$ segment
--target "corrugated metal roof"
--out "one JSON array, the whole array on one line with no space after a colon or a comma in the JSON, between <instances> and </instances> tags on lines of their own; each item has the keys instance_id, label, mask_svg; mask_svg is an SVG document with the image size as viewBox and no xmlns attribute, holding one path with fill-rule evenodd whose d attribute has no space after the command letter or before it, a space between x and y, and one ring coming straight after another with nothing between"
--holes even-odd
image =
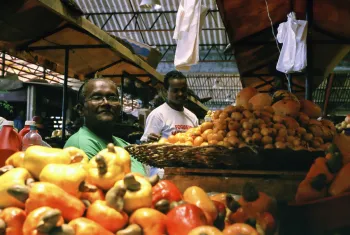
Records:
<instances>
[{"instance_id":1,"label":"corrugated metal roof","mask_svg":"<svg viewBox=\"0 0 350 235\"><path fill-rule=\"evenodd\" d=\"M199 74L193 73L187 75L188 84L191 89L201 98L206 98L211 97L212 99L204 104L210 109L213 110L221 109L236 102L236 96L238 92L242 89L242 85L240 79L238 75L229 74L221 73L201 73Z\"/></svg>"},{"instance_id":2,"label":"corrugated metal roof","mask_svg":"<svg viewBox=\"0 0 350 235\"><path fill-rule=\"evenodd\" d=\"M75 0L86 14L93 14L91 15L85 15L88 19L104 30L116 36L130 38L139 42L145 43L149 45L173 45L177 42L172 38L176 20L176 12L179 6L180 0L160 0L162 7L159 11L151 11L143 9L139 7L140 0ZM202 0L202 4L212 10L208 13L201 33L200 44L209 45L200 48L204 50L210 48L210 45L222 45L218 48L223 51L228 43L228 40L224 26L217 8L215 0ZM167 48L164 46L159 46L160 51ZM98 13L112 13L116 14L95 14Z\"/></svg>"},{"instance_id":3,"label":"corrugated metal roof","mask_svg":"<svg viewBox=\"0 0 350 235\"><path fill-rule=\"evenodd\" d=\"M350 73L335 73L331 90L327 109L329 114L334 114L338 112L345 111L349 112L350 106ZM313 99L316 104L323 108L324 106L326 92L327 86L327 79L325 79L320 85L313 93Z\"/></svg>"},{"instance_id":4,"label":"corrugated metal roof","mask_svg":"<svg viewBox=\"0 0 350 235\"><path fill-rule=\"evenodd\" d=\"M51 84L63 84L64 79L64 75L58 73L47 69L46 68L44 73L44 67L34 64L33 64L23 60L7 54L5 54L5 73L16 74L21 81L25 82L29 82L34 79L42 79L46 81ZM79 90L82 83L81 81L73 78L68 78L68 86L75 90ZM2 70L2 60L4 54L0 53L0 63L1 61L0 67ZM45 79L43 78L45 72Z\"/></svg>"}]
</instances>

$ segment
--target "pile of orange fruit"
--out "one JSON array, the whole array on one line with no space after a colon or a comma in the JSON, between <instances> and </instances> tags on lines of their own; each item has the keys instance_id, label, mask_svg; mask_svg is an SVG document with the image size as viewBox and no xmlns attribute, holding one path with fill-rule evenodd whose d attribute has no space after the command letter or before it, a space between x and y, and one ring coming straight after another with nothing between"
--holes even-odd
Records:
<instances>
[{"instance_id":1,"label":"pile of orange fruit","mask_svg":"<svg viewBox=\"0 0 350 235\"><path fill-rule=\"evenodd\" d=\"M270 97L266 94L251 92L252 88L248 88L250 96L245 95L246 102L242 101L243 94L247 94L246 87L237 96L238 101L236 105L230 105L221 110L209 112L210 120L203 123L200 126L188 129L185 133L178 133L167 138L161 138L158 143L164 143L196 146L219 145L231 148L239 148L249 145L254 145L266 149L271 149L275 148L280 149L290 148L296 150L306 149L312 151L319 151L327 149L332 140L336 130L334 124L328 120L317 120L321 110L312 101L300 101L292 94L285 91L279 91L277 96ZM316 111L310 114L313 107ZM287 104L283 107L283 102ZM260 97L258 100L256 96Z\"/></svg>"}]
</instances>

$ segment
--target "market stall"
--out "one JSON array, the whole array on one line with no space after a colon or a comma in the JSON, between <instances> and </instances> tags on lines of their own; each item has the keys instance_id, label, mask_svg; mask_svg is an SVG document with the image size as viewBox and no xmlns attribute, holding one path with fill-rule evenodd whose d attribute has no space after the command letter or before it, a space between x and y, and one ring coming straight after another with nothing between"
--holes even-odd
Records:
<instances>
[{"instance_id":1,"label":"market stall","mask_svg":"<svg viewBox=\"0 0 350 235\"><path fill-rule=\"evenodd\" d=\"M13 228L27 230L36 230L49 233L55 231L74 231L79 235L87 224L97 230L97 234L156 234L185 235L213 231L218 235L236 235L238 231L249 231L248 235L268 234L313 234L348 226L349 186L348 178L349 166L348 128L349 116L340 126L344 128L337 131L334 124L327 120L315 120L321 111L311 102L297 100L291 93L279 91L274 97L255 91L253 95L250 88L245 88L237 95L238 104L209 114L205 123L184 133L178 133L156 143L128 146L124 149L110 144L89 161L83 151L74 147L56 149L40 146L29 147L25 152L17 152L7 159L4 167L0 168L0 182L6 183L0 191L3 195L0 205L4 210L0 212L0 221L10 226L11 220L4 216L14 209L23 219ZM129 153L142 162L158 167L165 167L165 177L159 181L158 176L145 177L137 173L130 173L131 159ZM58 218L64 217L65 224L55 222L51 225L53 211ZM334 213L331 220L325 211L334 210L344 208L343 213ZM42 213L50 219L46 220L42 217L35 217L36 213ZM105 218L107 211L113 214ZM194 214L189 218L186 213ZM291 104L303 104L296 107ZM39 225L45 223L45 229Z\"/></svg>"},{"instance_id":2,"label":"market stall","mask_svg":"<svg viewBox=\"0 0 350 235\"><path fill-rule=\"evenodd\" d=\"M322 109L310 100L313 84L320 82L314 78L326 76L348 47L339 46L328 54L325 69L313 59L308 68L305 99L304 94L297 96L294 89L304 85L294 76L289 78L289 91L277 89L271 81L260 78L264 83L254 83L253 76L276 76L275 71L263 70L275 67L276 57L269 43L257 46L255 39L242 41L242 48L236 41L244 39L245 34L239 35L231 30L230 35L245 88L238 92L234 104L218 110L206 112L205 107L190 97L190 101L200 107L206 121L182 133L175 133L157 142L120 147L110 144L89 159L83 150L72 147L57 149L40 146L31 146L25 152L19 151L10 156L0 168L0 221L0 233L9 227L25 233L61 234L152 235L158 234L177 235L272 235L319 234L345 227L343 234L349 234L350 146L350 116L338 125L322 117ZM64 71L66 80L69 73L81 79L95 75L111 77L121 85L121 93L142 90L145 86L156 87L162 82L162 77L118 41L101 31L95 30L94 26L84 19L76 16L76 11L70 12L61 2L48 7L48 0L29 0L18 13L38 7L45 13L47 9L63 15L64 25L55 26L50 34L37 40L10 45L0 44L23 59L35 54L39 63L41 58L47 61L57 61L55 70ZM150 177L131 171L132 164L137 164L136 160L146 165L166 170L162 180L156 175ZM254 9L253 2L225 1L217 1L222 12L248 5ZM256 28L241 21L244 30L262 30L263 26L253 22ZM275 12L288 7L275 2L269 7ZM254 15L254 11L247 11L241 13ZM316 70L319 65L323 70L318 74ZM235 11L229 11L230 16L236 16ZM293 0L292 8L299 5ZM224 17L225 24L232 22ZM341 3L334 1L338 7L342 7ZM19 217L8 217L11 213ZM257 75L260 68L263 74ZM142 98L147 101L146 95Z\"/></svg>"},{"instance_id":3,"label":"market stall","mask_svg":"<svg viewBox=\"0 0 350 235\"><path fill-rule=\"evenodd\" d=\"M243 87L253 87L262 92L273 94L276 90L287 89L301 99L303 98L313 101L317 100L312 96L319 85L326 79L326 90L323 97L323 118L327 117L327 108L333 81L336 76L332 73L334 69L346 56L350 50L350 30L349 25L343 24L344 20L349 20L349 2L343 1L330 1L326 0L318 1L240 1L218 0L217 5L228 33L231 45L226 51L235 55ZM320 234L327 234L350 225L338 217L327 221L327 215L331 215L334 208L339 206L348 207L348 203L343 202L342 196L338 197L331 193L326 199L322 200L315 199L302 203L289 202L291 207L287 206L285 212L291 212L284 221L282 234L301 234L305 233ZM279 34L282 29L280 24L287 21L287 17L290 12L294 12L297 20L307 20L306 30L307 66L303 71L285 74L278 71L276 65L284 47ZM323 157L314 162L324 161ZM290 159L285 159L286 163L290 163ZM299 225L291 221L300 221ZM348 229L341 232L347 234ZM344 194L345 201L348 196ZM301 40L298 36L295 40ZM304 180L302 184L307 185Z\"/></svg>"},{"instance_id":4,"label":"market stall","mask_svg":"<svg viewBox=\"0 0 350 235\"><path fill-rule=\"evenodd\" d=\"M156 89L163 81L163 76L156 72L155 68L150 65L148 60L152 61L152 58L139 56L131 50L136 47L125 41L112 36L100 29L82 16L75 9L68 6L62 1L31 0L24 3L20 1L2 2L0 6L0 11L2 19L0 37L0 49L12 55L32 63L39 64L46 69L55 71L64 74L62 113L63 122L62 131L62 138L65 139L65 127L67 100L67 83L68 77L72 77L82 80L93 77L97 72L100 76L111 77L117 84L121 84L126 76L125 73L131 74L151 89ZM189 100L197 107L198 101L193 102L193 98ZM157 66L157 60L150 63L154 66Z\"/></svg>"},{"instance_id":5,"label":"market stall","mask_svg":"<svg viewBox=\"0 0 350 235\"><path fill-rule=\"evenodd\" d=\"M287 82L286 75L276 70L276 64L283 44L278 44L276 38L278 25L287 20L287 14L294 11L298 20L308 20L307 47L307 68L302 73L292 73L287 76L291 84L290 88L299 97L306 97L311 100L313 91L326 79L336 66L349 52L350 29L348 25L343 23L350 19L349 10L349 2L340 0L336 1L323 0L317 1L295 0L273 1L240 1L218 0L217 4L230 40L231 46L226 52L233 53L236 59L243 87L255 87L261 91L268 91L275 86L275 77L280 77L284 78L287 88Z\"/></svg>"},{"instance_id":6,"label":"market stall","mask_svg":"<svg viewBox=\"0 0 350 235\"><path fill-rule=\"evenodd\" d=\"M343 229L341 234L347 234L349 228L348 217L349 184L345 182L349 165L348 128L349 118L337 125L338 131L333 123L327 119L316 120L321 114L321 109L311 101L299 100L292 94L286 91L277 91L272 97L265 93L259 93L253 88L245 88L237 96L237 106L228 106L224 109L215 111L211 116L211 120L201 124L199 128L194 128L182 134L173 135L154 144L139 146L129 146L125 148L141 161L154 166L165 168L165 179L173 181L182 192L193 185L199 186L208 192L224 192L234 194L245 194L242 190L248 182L253 183L258 191L266 193L274 198L278 204L280 224L279 234L319 234ZM343 206L344 212L328 218L329 214L336 210Z\"/></svg>"}]
</instances>

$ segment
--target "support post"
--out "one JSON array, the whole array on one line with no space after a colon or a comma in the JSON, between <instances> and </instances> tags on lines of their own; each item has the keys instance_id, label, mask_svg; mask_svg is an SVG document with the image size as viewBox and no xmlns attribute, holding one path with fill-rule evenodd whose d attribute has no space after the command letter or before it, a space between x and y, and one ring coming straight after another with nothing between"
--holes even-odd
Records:
<instances>
[{"instance_id":1,"label":"support post","mask_svg":"<svg viewBox=\"0 0 350 235\"><path fill-rule=\"evenodd\" d=\"M121 121L123 124L123 102L124 94L123 90L124 82L124 75L125 77L124 72L121 77Z\"/></svg>"},{"instance_id":2,"label":"support post","mask_svg":"<svg viewBox=\"0 0 350 235\"><path fill-rule=\"evenodd\" d=\"M5 76L5 51L2 51L2 70L1 77L4 78Z\"/></svg>"},{"instance_id":3,"label":"support post","mask_svg":"<svg viewBox=\"0 0 350 235\"><path fill-rule=\"evenodd\" d=\"M305 90L305 99L310 100L312 100L313 82L313 53L312 36L313 16L313 0L307 0L306 3L306 18L308 22L308 26L307 45L307 69L306 73Z\"/></svg>"},{"instance_id":4,"label":"support post","mask_svg":"<svg viewBox=\"0 0 350 235\"><path fill-rule=\"evenodd\" d=\"M293 93L292 84L292 74L288 74L287 80L288 84L288 91L292 93Z\"/></svg>"},{"instance_id":5,"label":"support post","mask_svg":"<svg viewBox=\"0 0 350 235\"><path fill-rule=\"evenodd\" d=\"M36 87L33 85L28 85L27 90L27 97L26 116L26 120L32 120L36 113Z\"/></svg>"},{"instance_id":6,"label":"support post","mask_svg":"<svg viewBox=\"0 0 350 235\"><path fill-rule=\"evenodd\" d=\"M334 73L332 73L332 75L331 73L327 79L327 82L325 95L323 111L323 115L321 116L325 117L327 116L327 112L329 100L330 99L331 91L333 85L334 77Z\"/></svg>"},{"instance_id":7,"label":"support post","mask_svg":"<svg viewBox=\"0 0 350 235\"><path fill-rule=\"evenodd\" d=\"M69 50L67 47L65 50L65 58L64 77L63 91L62 110L62 141L64 142L66 138L66 132L65 134L66 128L66 117L67 99L67 89L68 77L69 59Z\"/></svg>"}]
</instances>

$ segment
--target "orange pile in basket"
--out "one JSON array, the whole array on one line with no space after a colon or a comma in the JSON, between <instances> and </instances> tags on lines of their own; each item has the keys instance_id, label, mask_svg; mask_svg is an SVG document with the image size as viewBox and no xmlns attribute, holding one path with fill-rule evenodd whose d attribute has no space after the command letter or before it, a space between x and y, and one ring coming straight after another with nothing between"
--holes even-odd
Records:
<instances>
[{"instance_id":1,"label":"orange pile in basket","mask_svg":"<svg viewBox=\"0 0 350 235\"><path fill-rule=\"evenodd\" d=\"M193 146L219 145L231 148L239 148L247 145L255 145L265 149L281 149L290 148L296 150L300 150L307 149L311 151L317 150L318 151L327 149L336 131L334 124L328 120L316 120L321 114L321 109L311 101L301 100L288 91L276 91L273 96L263 93L259 93L253 88L245 88L237 94L236 102L236 106L229 105L222 110L212 111L207 112L212 120L203 123L198 127L189 129L184 133L178 133L169 137L168 139L162 138L159 143L181 144Z\"/></svg>"}]
</instances>

